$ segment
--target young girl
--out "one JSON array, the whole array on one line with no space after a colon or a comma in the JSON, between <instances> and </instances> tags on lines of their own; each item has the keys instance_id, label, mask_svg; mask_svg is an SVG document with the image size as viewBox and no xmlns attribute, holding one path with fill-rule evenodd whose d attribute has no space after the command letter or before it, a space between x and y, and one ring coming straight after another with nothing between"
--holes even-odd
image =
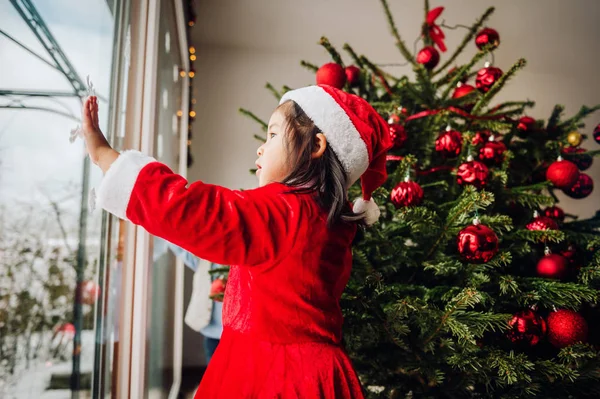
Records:
<instances>
[{"instance_id":1,"label":"young girl","mask_svg":"<svg viewBox=\"0 0 600 399\"><path fill-rule=\"evenodd\" d=\"M237 191L199 181L191 184L154 159L135 151L116 152L108 144L98 127L96 97L85 100L83 115L83 134L90 157L106 173L97 194L97 205L119 217L128 220L200 257L216 263L232 265L224 301L222 338L196 394L196 398L269 398L364 398L359 381L341 345L342 316L339 301L350 275L352 258L351 245L359 222L374 223L379 215L379 209L370 198L373 191L386 180L385 155L391 144L387 124L364 99L322 84L286 92L269 122L266 142L258 148L257 171L259 187L252 190ZM347 189L360 177L364 197L356 201L352 210L347 198Z\"/></svg>"}]
</instances>

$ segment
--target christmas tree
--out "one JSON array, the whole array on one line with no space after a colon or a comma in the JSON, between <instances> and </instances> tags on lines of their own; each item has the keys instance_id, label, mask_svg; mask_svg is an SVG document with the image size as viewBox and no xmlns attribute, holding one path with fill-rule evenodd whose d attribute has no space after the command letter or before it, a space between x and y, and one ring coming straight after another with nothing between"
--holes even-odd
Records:
<instances>
[{"instance_id":1,"label":"christmas tree","mask_svg":"<svg viewBox=\"0 0 600 399\"><path fill-rule=\"evenodd\" d=\"M527 397L561 398L572 397L600 397L600 364L598 360L597 303L600 284L600 214L585 221L566 215L557 205L556 189L577 200L589 196L594 181L582 171L591 166L592 158L600 153L579 147L587 135L579 133L583 119L600 107L583 107L575 116L563 117L563 107L557 104L547 121L533 119L525 114L534 104L530 101L493 102L496 95L527 63L522 58L504 71L486 62L500 45L499 32L485 26L494 8L488 9L468 30L461 44L449 56L445 54L444 33L436 21L444 8L431 9L425 0L425 20L422 26L422 49L413 55L400 36L385 0L381 1L400 54L413 66L414 77L392 75L345 43L343 48L352 64L346 64L337 49L324 37L319 42L330 54L333 61L319 67L303 60L302 65L315 72L317 83L331 85L365 98L388 121L394 146L388 155L388 181L373 196L383 212L376 226L360 230L355 241L353 274L343 298L345 344L369 396L386 398ZM475 53L465 65L454 65L462 51ZM289 87L266 86L278 100ZM258 121L265 131L267 124L248 110L240 111ZM350 199L361 196L357 183L350 189ZM600 124L592 134L600 144Z\"/></svg>"}]
</instances>

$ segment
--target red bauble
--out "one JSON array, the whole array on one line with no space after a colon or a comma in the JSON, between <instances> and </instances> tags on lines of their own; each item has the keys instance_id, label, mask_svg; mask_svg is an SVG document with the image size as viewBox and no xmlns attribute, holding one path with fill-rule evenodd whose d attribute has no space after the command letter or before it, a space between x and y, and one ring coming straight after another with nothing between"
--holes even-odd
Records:
<instances>
[{"instance_id":1,"label":"red bauble","mask_svg":"<svg viewBox=\"0 0 600 399\"><path fill-rule=\"evenodd\" d=\"M392 140L394 149L398 149L403 146L407 139L407 134L405 129L403 125L399 124L390 124L389 127L390 136Z\"/></svg>"},{"instance_id":2,"label":"red bauble","mask_svg":"<svg viewBox=\"0 0 600 399\"><path fill-rule=\"evenodd\" d=\"M581 266L582 259L580 254L575 246L571 244L566 249L561 251L560 253L568 262L570 268L573 269L579 270Z\"/></svg>"},{"instance_id":3,"label":"red bauble","mask_svg":"<svg viewBox=\"0 0 600 399\"><path fill-rule=\"evenodd\" d=\"M536 269L538 276L547 278L556 279L562 279L567 275L568 271L568 260L563 256L556 254L548 254L541 258L538 262Z\"/></svg>"},{"instance_id":4,"label":"red bauble","mask_svg":"<svg viewBox=\"0 0 600 399\"><path fill-rule=\"evenodd\" d=\"M486 67L478 71L476 79L476 88L485 93L491 88L502 75L503 73L501 69L494 67Z\"/></svg>"},{"instance_id":5,"label":"red bauble","mask_svg":"<svg viewBox=\"0 0 600 399\"><path fill-rule=\"evenodd\" d=\"M435 150L443 156L450 158L458 156L460 154L462 147L462 137L461 133L455 130L448 130L441 133L438 137L435 142Z\"/></svg>"},{"instance_id":6,"label":"red bauble","mask_svg":"<svg viewBox=\"0 0 600 399\"><path fill-rule=\"evenodd\" d=\"M534 231L553 230L558 230L558 226L557 222L553 219L549 217L543 216L539 216L534 218L534 220L526 225L526 229Z\"/></svg>"},{"instance_id":7,"label":"red bauble","mask_svg":"<svg viewBox=\"0 0 600 399\"><path fill-rule=\"evenodd\" d=\"M570 156L570 154L579 154L587 152L587 150L579 147L569 147L562 148L562 153L565 157L567 159L572 162L582 171L586 170L590 168L593 162L592 156L588 155L574 156Z\"/></svg>"},{"instance_id":8,"label":"red bauble","mask_svg":"<svg viewBox=\"0 0 600 399\"><path fill-rule=\"evenodd\" d=\"M600 124L598 124L595 128L593 132L593 137L595 141L599 144L600 144Z\"/></svg>"},{"instance_id":9,"label":"red bauble","mask_svg":"<svg viewBox=\"0 0 600 399\"><path fill-rule=\"evenodd\" d=\"M467 84L463 84L456 88L453 93L452 97L453 99L457 99L463 97L476 90L473 86Z\"/></svg>"},{"instance_id":10,"label":"red bauble","mask_svg":"<svg viewBox=\"0 0 600 399\"><path fill-rule=\"evenodd\" d=\"M473 185L478 188L484 187L487 183L489 171L486 165L480 162L476 161L470 161L460 165L457 171L457 180L458 184L463 185L469 184Z\"/></svg>"},{"instance_id":11,"label":"red bauble","mask_svg":"<svg viewBox=\"0 0 600 399\"><path fill-rule=\"evenodd\" d=\"M491 131L487 130L483 130L481 131L477 131L474 136L472 140L472 144L476 146L479 145L484 144L488 142L491 135L492 135Z\"/></svg>"},{"instance_id":12,"label":"red bauble","mask_svg":"<svg viewBox=\"0 0 600 399\"><path fill-rule=\"evenodd\" d=\"M345 68L345 73L347 81L351 87L357 87L360 81L360 72L361 72L360 68L357 67L353 65Z\"/></svg>"},{"instance_id":13,"label":"red bauble","mask_svg":"<svg viewBox=\"0 0 600 399\"><path fill-rule=\"evenodd\" d=\"M491 141L487 141L484 145L479 152L479 159L488 165L497 165L501 163L504 159L504 154L507 149L505 145L501 142Z\"/></svg>"},{"instance_id":14,"label":"red bauble","mask_svg":"<svg viewBox=\"0 0 600 399\"><path fill-rule=\"evenodd\" d=\"M528 116L524 116L519 119L519 120L516 127L518 131L520 136L524 136L528 134L530 134L536 130L536 120L533 118Z\"/></svg>"},{"instance_id":15,"label":"red bauble","mask_svg":"<svg viewBox=\"0 0 600 399\"><path fill-rule=\"evenodd\" d=\"M436 67L439 62L440 58L439 52L432 46L427 46L418 52L416 59L417 63L422 64L426 67L425 68L430 70Z\"/></svg>"},{"instance_id":16,"label":"red bauble","mask_svg":"<svg viewBox=\"0 0 600 399\"><path fill-rule=\"evenodd\" d=\"M479 224L476 224L468 226L459 232L457 241L459 254L463 260L472 263L485 263L489 261L495 256L498 251L498 239L493 230L486 226Z\"/></svg>"},{"instance_id":17,"label":"red bauble","mask_svg":"<svg viewBox=\"0 0 600 399\"><path fill-rule=\"evenodd\" d=\"M223 278L218 278L213 281L211 285L209 297L214 300L220 302L224 301L223 300L223 295L225 291L225 288L226 282Z\"/></svg>"},{"instance_id":18,"label":"red bauble","mask_svg":"<svg viewBox=\"0 0 600 399\"><path fill-rule=\"evenodd\" d=\"M323 84L332 86L339 89L343 89L346 82L346 73L343 67L336 63L327 63L322 66L317 70L316 75L316 80L317 84Z\"/></svg>"},{"instance_id":19,"label":"red bauble","mask_svg":"<svg viewBox=\"0 0 600 399\"><path fill-rule=\"evenodd\" d=\"M100 287L94 281L88 280L82 282L78 284L77 289L79 293L81 299L81 303L85 304L92 305L96 302L100 295Z\"/></svg>"},{"instance_id":20,"label":"red bauble","mask_svg":"<svg viewBox=\"0 0 600 399\"><path fill-rule=\"evenodd\" d=\"M555 206L554 206L544 209L543 214L544 216L555 220L556 221L560 222L564 221L565 215L564 211L559 207Z\"/></svg>"},{"instance_id":21,"label":"red bauble","mask_svg":"<svg viewBox=\"0 0 600 399\"><path fill-rule=\"evenodd\" d=\"M573 186L577 181L579 177L580 173L576 165L569 161L560 159L560 160L553 162L548 168L546 172L546 179L552 182L555 187L562 189L567 189Z\"/></svg>"},{"instance_id":22,"label":"red bauble","mask_svg":"<svg viewBox=\"0 0 600 399\"><path fill-rule=\"evenodd\" d=\"M411 206L417 206L422 203L424 194L422 189L419 184L413 181L406 182L401 182L392 190L391 195L391 199L394 204L397 208Z\"/></svg>"},{"instance_id":23,"label":"red bauble","mask_svg":"<svg viewBox=\"0 0 600 399\"><path fill-rule=\"evenodd\" d=\"M563 348L579 342L587 342L588 334L588 326L586 320L578 313L574 311L565 309L561 309L557 311L550 313L547 318L548 336L548 341L557 348Z\"/></svg>"},{"instance_id":24,"label":"red bauble","mask_svg":"<svg viewBox=\"0 0 600 399\"><path fill-rule=\"evenodd\" d=\"M463 84L455 89L452 96L453 99L458 99L463 97L476 90L476 88L472 86L467 84ZM474 105L474 103L468 103L466 104L461 105L461 106L465 111L470 112Z\"/></svg>"},{"instance_id":25,"label":"red bauble","mask_svg":"<svg viewBox=\"0 0 600 399\"><path fill-rule=\"evenodd\" d=\"M499 35L497 31L491 28L484 28L476 35L475 42L476 45L481 51L486 45L491 44L493 48L497 48L500 42Z\"/></svg>"},{"instance_id":26,"label":"red bauble","mask_svg":"<svg viewBox=\"0 0 600 399\"><path fill-rule=\"evenodd\" d=\"M592 178L588 175L584 173L580 173L578 178L574 185L567 189L563 189L564 193L571 198L580 199L584 198L590 195L593 190L593 182Z\"/></svg>"},{"instance_id":27,"label":"red bauble","mask_svg":"<svg viewBox=\"0 0 600 399\"><path fill-rule=\"evenodd\" d=\"M530 346L534 346L545 337L547 329L546 323L544 319L533 311L528 309L516 313L509 322L509 329L507 333L508 338L515 344L526 344Z\"/></svg>"}]
</instances>

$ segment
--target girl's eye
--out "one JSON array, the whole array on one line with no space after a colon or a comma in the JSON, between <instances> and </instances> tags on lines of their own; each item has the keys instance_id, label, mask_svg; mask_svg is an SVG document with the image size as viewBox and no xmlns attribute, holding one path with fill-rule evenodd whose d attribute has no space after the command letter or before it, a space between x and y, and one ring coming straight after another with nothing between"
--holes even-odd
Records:
<instances>
[{"instance_id":1,"label":"girl's eye","mask_svg":"<svg viewBox=\"0 0 600 399\"><path fill-rule=\"evenodd\" d=\"M277 134L274 133L270 133L269 137L272 138L274 138L272 137Z\"/></svg>"}]
</instances>

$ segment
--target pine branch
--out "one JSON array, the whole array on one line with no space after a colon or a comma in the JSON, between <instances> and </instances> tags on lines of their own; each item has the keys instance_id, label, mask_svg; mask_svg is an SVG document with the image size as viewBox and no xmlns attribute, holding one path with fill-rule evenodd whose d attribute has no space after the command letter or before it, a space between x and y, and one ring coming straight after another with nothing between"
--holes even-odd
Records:
<instances>
[{"instance_id":1,"label":"pine branch","mask_svg":"<svg viewBox=\"0 0 600 399\"><path fill-rule=\"evenodd\" d=\"M555 106L548 121L547 128L549 130L557 126L565 107L562 105L555 105Z\"/></svg>"},{"instance_id":2,"label":"pine branch","mask_svg":"<svg viewBox=\"0 0 600 399\"><path fill-rule=\"evenodd\" d=\"M562 307L570 309L576 310L584 303L596 303L598 300L599 291L582 284L563 282L538 278L524 278L519 280L524 292L516 300L525 305L537 304L549 308L555 307L560 308Z\"/></svg>"},{"instance_id":3,"label":"pine branch","mask_svg":"<svg viewBox=\"0 0 600 399\"><path fill-rule=\"evenodd\" d=\"M255 114L248 110L241 108L240 107L239 112L248 117L249 117L261 125L262 130L266 132L268 128L268 124L255 115Z\"/></svg>"},{"instance_id":4,"label":"pine branch","mask_svg":"<svg viewBox=\"0 0 600 399\"><path fill-rule=\"evenodd\" d=\"M273 94L277 101L279 101L279 100L282 96L274 87L271 83L267 82L265 87Z\"/></svg>"},{"instance_id":5,"label":"pine branch","mask_svg":"<svg viewBox=\"0 0 600 399\"><path fill-rule=\"evenodd\" d=\"M319 67L313 64L303 60L301 62L301 66L302 66L308 69L312 72L316 73L318 71Z\"/></svg>"},{"instance_id":6,"label":"pine branch","mask_svg":"<svg viewBox=\"0 0 600 399\"><path fill-rule=\"evenodd\" d=\"M253 137L261 142L264 142L262 143L266 142L266 139L263 137L256 134Z\"/></svg>"},{"instance_id":7,"label":"pine branch","mask_svg":"<svg viewBox=\"0 0 600 399\"><path fill-rule=\"evenodd\" d=\"M448 61L441 66L438 70L434 72L434 76L445 69L454 62L455 59L461 54L464 49L471 41L475 36L483 24L490 16L494 12L495 8L493 7L489 7L476 23L472 26L467 34L461 43L457 48L452 56L448 60Z\"/></svg>"},{"instance_id":8,"label":"pine branch","mask_svg":"<svg viewBox=\"0 0 600 399\"><path fill-rule=\"evenodd\" d=\"M458 70L452 79L450 80L448 85L441 95L441 99L447 99L451 91L455 89L457 84L461 81L463 76L478 62L489 52L487 51L479 51L474 55L469 63L462 66Z\"/></svg>"},{"instance_id":9,"label":"pine branch","mask_svg":"<svg viewBox=\"0 0 600 399\"><path fill-rule=\"evenodd\" d=\"M481 301L481 296L479 292L472 288L465 288L446 305L445 312L436 328L423 342L423 347L426 347L431 340L435 338L446 324L450 316L456 311L472 307Z\"/></svg>"},{"instance_id":10,"label":"pine branch","mask_svg":"<svg viewBox=\"0 0 600 399\"><path fill-rule=\"evenodd\" d=\"M488 104L491 100L504 86L513 75L519 70L523 68L526 64L526 59L520 59L511 67L509 71L500 77L488 91L488 92L484 94L474 106L471 112L472 114L476 115L478 111Z\"/></svg>"},{"instance_id":11,"label":"pine branch","mask_svg":"<svg viewBox=\"0 0 600 399\"><path fill-rule=\"evenodd\" d=\"M387 0L380 0L383 7L392 33L396 41L396 45L406 60L414 66L418 65L417 64L413 56L409 51L400 36L398 31L396 27L388 5Z\"/></svg>"},{"instance_id":12,"label":"pine branch","mask_svg":"<svg viewBox=\"0 0 600 399\"><path fill-rule=\"evenodd\" d=\"M322 36L318 44L322 45L329 53L331 56L334 62L338 64L344 68L344 64L340 54L339 53L331 44L328 39L324 36Z\"/></svg>"},{"instance_id":13,"label":"pine branch","mask_svg":"<svg viewBox=\"0 0 600 399\"><path fill-rule=\"evenodd\" d=\"M532 231L523 229L515 231L515 233L510 235L509 239L519 239L524 240L535 243L559 243L565 240L565 232L558 230L538 230Z\"/></svg>"},{"instance_id":14,"label":"pine branch","mask_svg":"<svg viewBox=\"0 0 600 399\"><path fill-rule=\"evenodd\" d=\"M567 131L575 130L579 122L584 118L600 109L600 104L593 107L582 106L580 110L577 113L577 114L557 126L562 130Z\"/></svg>"},{"instance_id":15,"label":"pine branch","mask_svg":"<svg viewBox=\"0 0 600 399\"><path fill-rule=\"evenodd\" d=\"M343 49L347 52L348 52L351 57L356 65L361 68L363 68L363 65L362 61L353 49L348 43L343 44Z\"/></svg>"}]
</instances>

